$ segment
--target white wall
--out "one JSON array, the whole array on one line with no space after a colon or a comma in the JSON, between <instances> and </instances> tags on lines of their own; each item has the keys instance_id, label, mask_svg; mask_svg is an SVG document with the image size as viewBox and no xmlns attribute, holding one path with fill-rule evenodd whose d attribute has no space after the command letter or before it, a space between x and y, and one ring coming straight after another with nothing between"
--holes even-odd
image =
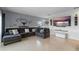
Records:
<instances>
[{"instance_id":1,"label":"white wall","mask_svg":"<svg viewBox=\"0 0 79 59\"><path fill-rule=\"evenodd\" d=\"M29 21L33 21L28 25L31 27L33 27L38 26L37 22L40 21L45 20L45 18L42 18L34 16L26 15L13 12L8 11L4 11L5 15L5 25L6 29L8 27L15 27L22 26L22 25L19 21L17 24L16 19L19 18L24 18L28 20Z\"/></svg>"},{"instance_id":2,"label":"white wall","mask_svg":"<svg viewBox=\"0 0 79 59\"><path fill-rule=\"evenodd\" d=\"M67 30L68 31L69 39L74 39L79 40L79 17L78 18L78 26L75 26L74 23L74 15L77 14L78 14L78 17L79 15L79 9L75 9L77 10L73 10L60 13L53 14L50 18L54 19L52 18L56 17L67 16L71 16L71 26L65 27L60 27L50 26L51 30L51 34L52 36L53 32L52 30L57 29Z\"/></svg>"},{"instance_id":3,"label":"white wall","mask_svg":"<svg viewBox=\"0 0 79 59\"><path fill-rule=\"evenodd\" d=\"M1 43L2 31L2 14L0 9L0 41Z\"/></svg>"}]
</instances>

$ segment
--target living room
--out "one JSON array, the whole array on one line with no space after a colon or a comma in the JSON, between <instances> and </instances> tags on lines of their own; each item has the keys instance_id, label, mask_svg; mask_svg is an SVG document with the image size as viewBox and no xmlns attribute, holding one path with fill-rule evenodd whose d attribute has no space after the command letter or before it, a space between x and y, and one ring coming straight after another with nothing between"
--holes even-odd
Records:
<instances>
[{"instance_id":1,"label":"living room","mask_svg":"<svg viewBox=\"0 0 79 59\"><path fill-rule=\"evenodd\" d=\"M0 10L0 19L3 19L1 20L0 20L2 23L2 29L0 29L0 31L3 33L0 33L1 37L1 43L0 50L13 50L17 51L15 50L30 51L28 50L34 51L32 50L37 51L61 51L59 50L64 51L62 50L68 51L66 50L70 51L79 50L79 35L78 37L79 31L78 32L79 28L79 23L78 25L79 21L78 18L79 12L79 8L77 7L1 7Z\"/></svg>"}]
</instances>

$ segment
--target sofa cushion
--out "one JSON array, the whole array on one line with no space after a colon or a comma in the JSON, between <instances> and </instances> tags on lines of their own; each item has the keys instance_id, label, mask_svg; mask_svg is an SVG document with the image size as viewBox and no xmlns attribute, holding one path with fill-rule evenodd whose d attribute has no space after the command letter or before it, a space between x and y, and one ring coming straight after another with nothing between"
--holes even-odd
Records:
<instances>
[{"instance_id":1,"label":"sofa cushion","mask_svg":"<svg viewBox=\"0 0 79 59\"><path fill-rule=\"evenodd\" d=\"M8 38L18 37L19 36L20 38L20 34L15 34L17 35L9 35L3 36L3 39Z\"/></svg>"}]
</instances>

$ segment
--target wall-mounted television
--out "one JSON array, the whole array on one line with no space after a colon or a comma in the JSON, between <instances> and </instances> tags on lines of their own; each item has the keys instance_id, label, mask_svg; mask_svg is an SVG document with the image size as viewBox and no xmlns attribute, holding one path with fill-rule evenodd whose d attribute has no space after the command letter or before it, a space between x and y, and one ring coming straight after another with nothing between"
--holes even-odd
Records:
<instances>
[{"instance_id":1,"label":"wall-mounted television","mask_svg":"<svg viewBox=\"0 0 79 59\"><path fill-rule=\"evenodd\" d=\"M62 27L71 26L71 16L64 16L62 17L55 17L53 20L53 26Z\"/></svg>"}]
</instances>

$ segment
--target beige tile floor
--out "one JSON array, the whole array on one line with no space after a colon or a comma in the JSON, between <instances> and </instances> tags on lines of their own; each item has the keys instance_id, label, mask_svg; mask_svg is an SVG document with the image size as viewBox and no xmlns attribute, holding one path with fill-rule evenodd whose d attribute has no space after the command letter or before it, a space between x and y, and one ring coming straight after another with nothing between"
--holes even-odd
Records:
<instances>
[{"instance_id":1,"label":"beige tile floor","mask_svg":"<svg viewBox=\"0 0 79 59\"><path fill-rule=\"evenodd\" d=\"M6 45L8 46L3 46L1 43L0 47L0 51L78 51L79 49L79 41L73 40L67 39L69 40L65 39L64 39L56 37L50 36L49 38L43 39L39 37L35 36L30 36L32 37L24 38L23 38L21 42L17 42L12 44Z\"/></svg>"}]
</instances>

